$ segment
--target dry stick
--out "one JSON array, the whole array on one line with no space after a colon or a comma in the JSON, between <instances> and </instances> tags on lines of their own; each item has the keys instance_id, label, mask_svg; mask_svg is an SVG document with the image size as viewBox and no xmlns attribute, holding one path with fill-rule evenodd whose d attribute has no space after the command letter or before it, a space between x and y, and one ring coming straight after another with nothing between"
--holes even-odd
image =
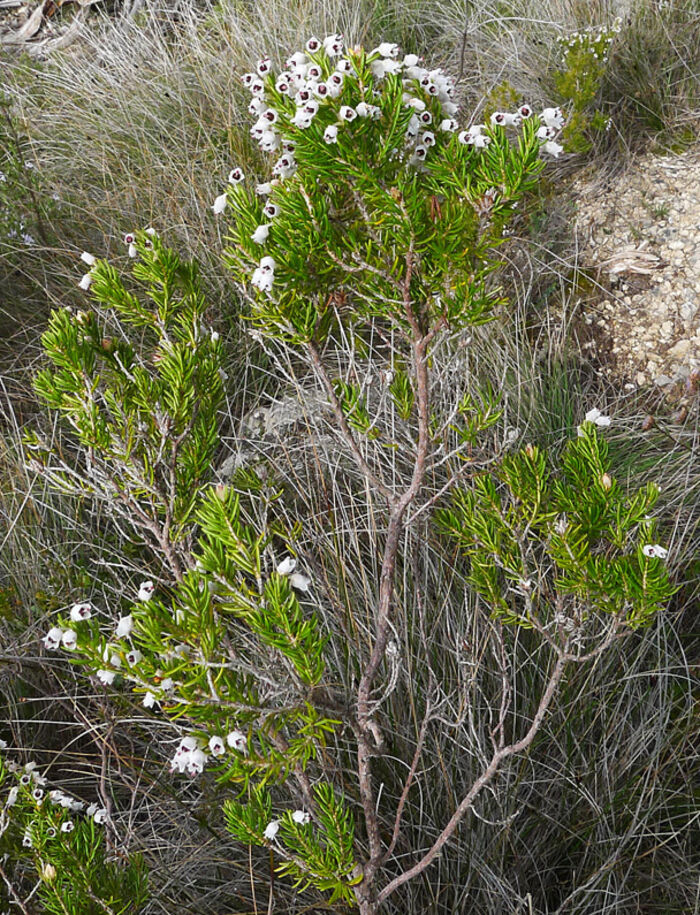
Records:
<instances>
[{"instance_id":1,"label":"dry stick","mask_svg":"<svg viewBox=\"0 0 700 915\"><path fill-rule=\"evenodd\" d=\"M30 915L21 898L15 889L10 879L0 864L0 875L5 883L10 894L24 915Z\"/></svg>"},{"instance_id":2,"label":"dry stick","mask_svg":"<svg viewBox=\"0 0 700 915\"><path fill-rule=\"evenodd\" d=\"M530 727L525 736L515 743L501 748L494 753L488 766L474 783L433 845L420 861L390 882L379 894L377 898L378 903L382 903L400 886L422 873L440 853L451 837L481 791L491 780L500 767L502 761L508 757L524 750L531 744L540 727L563 674L567 661L566 652L561 652L558 656L557 661Z\"/></svg>"},{"instance_id":3,"label":"dry stick","mask_svg":"<svg viewBox=\"0 0 700 915\"><path fill-rule=\"evenodd\" d=\"M400 886L422 873L432 862L449 840L481 791L490 781L500 767L502 760L521 752L529 747L540 728L550 704L562 678L566 665L570 662L581 663L600 656L615 640L625 634L618 632L622 621L618 615L614 620L610 631L602 643L585 655L575 656L569 651L570 639L561 647L556 647L557 661L545 689L530 727L524 737L512 744L499 748L493 755L489 764L482 774L474 783L433 845L420 861L390 882L378 895L377 901L380 905Z\"/></svg>"},{"instance_id":4,"label":"dry stick","mask_svg":"<svg viewBox=\"0 0 700 915\"><path fill-rule=\"evenodd\" d=\"M404 516L407 508L419 493L425 475L430 438L429 421L429 384L427 358L428 347L443 322L438 322L429 332L423 332L413 308L410 293L414 254L411 246L406 256L406 270L403 282L403 291L405 314L413 332L413 351L416 379L418 414L418 442L412 477L409 486L399 498L392 501L381 571L375 641L371 655L358 687L357 700L358 745L357 762L358 780L370 847L370 858L364 869L365 879L358 889L358 901L363 912L374 912L373 884L382 859L381 840L371 775L371 748L368 735L371 723L370 700L372 684L383 659L388 638L396 562L400 540L404 527Z\"/></svg>"},{"instance_id":5,"label":"dry stick","mask_svg":"<svg viewBox=\"0 0 700 915\"><path fill-rule=\"evenodd\" d=\"M422 752L427 732L427 728L430 721L430 704L428 704L419 734L411 766L402 791L397 808L392 837L390 844L386 851L382 856L380 864L384 864L390 857L397 843L405 804L407 800L409 791L415 775Z\"/></svg>"}]
</instances>

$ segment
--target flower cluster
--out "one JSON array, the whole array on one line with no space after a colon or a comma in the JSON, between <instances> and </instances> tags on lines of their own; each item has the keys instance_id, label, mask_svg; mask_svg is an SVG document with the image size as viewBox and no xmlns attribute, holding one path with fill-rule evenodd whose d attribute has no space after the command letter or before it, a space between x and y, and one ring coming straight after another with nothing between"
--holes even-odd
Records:
<instances>
[{"instance_id":1,"label":"flower cluster","mask_svg":"<svg viewBox=\"0 0 700 915\"><path fill-rule=\"evenodd\" d=\"M279 563L276 569L278 574L289 578L290 585L298 591L307 592L310 588L311 582L309 578L300 572L296 571L297 561L294 557L287 557Z\"/></svg>"},{"instance_id":2,"label":"flower cluster","mask_svg":"<svg viewBox=\"0 0 700 915\"><path fill-rule=\"evenodd\" d=\"M281 820L277 819L272 819L267 825L263 834L265 839L270 842L274 841L280 829ZM306 811L298 809L291 813L291 818L294 823L298 825L308 825L311 820L310 814Z\"/></svg>"},{"instance_id":3,"label":"flower cluster","mask_svg":"<svg viewBox=\"0 0 700 915\"><path fill-rule=\"evenodd\" d=\"M654 558L665 559L668 555L668 550L660 545L658 544L649 544L642 547L642 553L648 558Z\"/></svg>"},{"instance_id":4,"label":"flower cluster","mask_svg":"<svg viewBox=\"0 0 700 915\"><path fill-rule=\"evenodd\" d=\"M79 287L85 291L89 290L95 277L92 268L96 265L98 260L96 256L84 250L80 256L80 260L90 268L87 273L83 274L79 283ZM136 258L138 254L136 243L137 238L135 232L127 232L122 239L127 246L127 253L130 258ZM149 227L144 230L147 235L152 237L156 235L156 229ZM152 244L147 238L144 243L149 248Z\"/></svg>"},{"instance_id":5,"label":"flower cluster","mask_svg":"<svg viewBox=\"0 0 700 915\"><path fill-rule=\"evenodd\" d=\"M225 738L219 735L215 735L210 738L208 744L208 752L197 737L189 735L182 738L170 763L170 771L195 777L203 772L206 765L210 758L217 758L225 755L227 746L236 753L247 755L248 751L247 737L240 730L233 730Z\"/></svg>"},{"instance_id":6,"label":"flower cluster","mask_svg":"<svg viewBox=\"0 0 700 915\"><path fill-rule=\"evenodd\" d=\"M103 649L102 658L108 666L96 670L96 677L104 685L112 685L122 665L122 658L130 668L137 666L142 658L142 654L137 648L131 647L125 651L121 651L121 646L107 643ZM75 651L78 646L78 632L72 628L63 628L57 625L52 627L43 638L43 643L48 650L57 650L61 647L69 651ZM92 618L94 609L90 601L73 604L69 613L70 622L79 623ZM119 617L114 633L115 638L119 640L130 638L134 626L132 614ZM137 599L142 602L150 601L156 588L151 580L140 583ZM151 702L144 698L144 705L152 706L155 701L154 696ZM167 690L166 681L161 681L161 688Z\"/></svg>"},{"instance_id":7,"label":"flower cluster","mask_svg":"<svg viewBox=\"0 0 700 915\"><path fill-rule=\"evenodd\" d=\"M589 422L599 427L607 427L611 424L611 420L609 416L605 415L597 408L593 408L585 414L585 422ZM577 433L580 438L584 435L583 427L580 424L577 428Z\"/></svg>"},{"instance_id":8,"label":"flower cluster","mask_svg":"<svg viewBox=\"0 0 700 915\"><path fill-rule=\"evenodd\" d=\"M59 833L71 833L75 827L74 815L82 812L100 826L108 820L108 811L96 803L87 804L71 796L60 789L46 790L47 782L46 776L40 773L36 762L32 761L22 765L4 757L2 763L5 770L14 775L16 782L9 790L0 809L5 815L22 801L30 814L25 826L21 844L26 848L33 848L37 835L41 832L46 839L55 839ZM59 814L50 817L47 825L38 817L47 803ZM7 743L0 739L0 752L7 750Z\"/></svg>"},{"instance_id":9,"label":"flower cluster","mask_svg":"<svg viewBox=\"0 0 700 915\"><path fill-rule=\"evenodd\" d=\"M285 69L275 76L269 56L258 61L255 69L241 77L252 96L248 111L255 120L250 132L263 152L275 154L271 181L256 185L256 194L271 198L262 209L264 219L250 236L254 244L265 245L281 208L274 198L276 189L296 174L298 164L295 155L300 142L342 147L339 157L376 123L377 136L385 136L391 128L387 105L389 80L400 92L406 121L403 144L391 149L389 155L409 168L422 170L430 158L431 149L445 146L456 136L456 142L482 150L490 144L494 130L518 126L534 115L530 105L523 104L516 113L495 112L488 126L478 123L459 132L454 81L440 69L427 69L416 54L401 56L398 45L385 41L369 53L353 48L344 55L341 35L331 35L322 41L312 36L304 48L287 59ZM539 116L541 125L537 133L543 151L557 158L564 148L554 140L565 121L559 108L546 108ZM262 257L252 276L252 286L269 295L275 280L275 261L270 257ZM225 210L231 190L243 182L243 171L238 167L229 174L229 188L216 199L212 208L217 215Z\"/></svg>"},{"instance_id":10,"label":"flower cluster","mask_svg":"<svg viewBox=\"0 0 700 915\"><path fill-rule=\"evenodd\" d=\"M177 684L171 676L162 676L162 671L156 670L152 683L137 669L143 658L142 652L130 643L135 624L133 613L120 617L114 629L114 640L128 640L129 648L110 639L99 648L104 666L94 671L97 678L103 685L112 685L119 673L145 691L142 703L147 708L152 708L165 698L172 696ZM208 741L200 735L188 735L182 738L170 763L170 770L193 777L201 774L209 761L225 755L228 750L244 755L248 755L248 739L242 731L235 729L223 736L215 734ZM73 652L80 646L79 633L74 629L54 625L43 638L44 645L51 650L65 649ZM310 578L296 570L297 560L288 556L277 565L276 570L279 575L288 578L290 585L298 591L309 592L311 583ZM97 611L89 601L73 604L68 614L70 621L77 624L92 618ZM154 582L147 580L139 584L137 599L143 603L151 601L155 591ZM189 648L185 645L176 645L166 658L179 664L188 656Z\"/></svg>"},{"instance_id":11,"label":"flower cluster","mask_svg":"<svg viewBox=\"0 0 700 915\"><path fill-rule=\"evenodd\" d=\"M555 138L564 125L565 121L562 111L557 107L547 107L539 115L540 126L536 134L541 143L542 150L557 159L564 147L555 142ZM520 127L523 122L532 117L533 113L531 106L525 104L520 106L516 112L511 112L494 111L490 117L490 125L492 129L498 127ZM477 148L483 148L491 142L490 136L482 132L487 128L482 124L472 126L458 135L459 142L467 144L472 144Z\"/></svg>"},{"instance_id":12,"label":"flower cluster","mask_svg":"<svg viewBox=\"0 0 700 915\"><path fill-rule=\"evenodd\" d=\"M597 26L590 26L583 30L576 31L566 36L558 36L556 40L562 49L562 63L568 64L570 56L577 52L584 52L590 54L593 59L603 64L608 63L609 51L614 39L615 35L619 33L622 27L622 20L618 17L608 29Z\"/></svg>"},{"instance_id":13,"label":"flower cluster","mask_svg":"<svg viewBox=\"0 0 700 915\"><path fill-rule=\"evenodd\" d=\"M607 112L599 108L601 90L611 47L616 34L621 30L621 20L617 19L612 26L604 28L592 27L558 39L562 54L561 62L562 68L553 74L555 88L561 100L565 103L570 115L565 134L568 150L584 153L592 147L591 131L609 130L612 122Z\"/></svg>"}]
</instances>

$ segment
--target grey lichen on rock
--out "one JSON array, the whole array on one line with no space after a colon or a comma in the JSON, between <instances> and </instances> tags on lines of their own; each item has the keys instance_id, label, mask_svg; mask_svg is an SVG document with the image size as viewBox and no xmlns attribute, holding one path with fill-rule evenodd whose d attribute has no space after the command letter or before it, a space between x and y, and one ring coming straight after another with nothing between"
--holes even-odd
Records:
<instances>
[{"instance_id":1,"label":"grey lichen on rock","mask_svg":"<svg viewBox=\"0 0 700 915\"><path fill-rule=\"evenodd\" d=\"M318 437L324 421L332 416L332 409L327 399L314 389L299 388L298 392L284 396L266 406L258 406L245 414L240 423L237 436L230 442L231 452L217 468L217 474L223 483L230 480L234 473L242 467L257 469L265 476L267 464L275 459L275 454L282 446L286 449L302 446L304 442Z\"/></svg>"}]
</instances>

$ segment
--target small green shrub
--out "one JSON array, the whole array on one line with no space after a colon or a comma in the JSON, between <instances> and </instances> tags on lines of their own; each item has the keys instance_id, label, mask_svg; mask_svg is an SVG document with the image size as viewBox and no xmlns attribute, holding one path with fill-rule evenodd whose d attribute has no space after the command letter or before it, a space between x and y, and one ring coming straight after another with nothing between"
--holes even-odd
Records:
<instances>
[{"instance_id":1,"label":"small green shrub","mask_svg":"<svg viewBox=\"0 0 700 915\"><path fill-rule=\"evenodd\" d=\"M111 861L103 833L109 822L107 810L96 803L88 805L58 788L52 790L34 762L21 765L10 758L6 741L0 741L0 852L2 856L0 900L8 906L8 911L18 904L25 910L21 900L36 891L44 912L57 915L137 915L148 898L147 875L142 858L134 855L128 862Z\"/></svg>"},{"instance_id":2,"label":"small green shrub","mask_svg":"<svg viewBox=\"0 0 700 915\"><path fill-rule=\"evenodd\" d=\"M597 106L601 99L601 88L605 75L612 44L621 27L621 20L616 20L612 27L606 29L592 26L567 36L561 36L556 40L562 52L561 68L554 72L554 85L560 100L567 110L567 123L563 131L563 136L567 146L572 152L585 153L591 148L595 133L608 129L611 121Z\"/></svg>"}]
</instances>

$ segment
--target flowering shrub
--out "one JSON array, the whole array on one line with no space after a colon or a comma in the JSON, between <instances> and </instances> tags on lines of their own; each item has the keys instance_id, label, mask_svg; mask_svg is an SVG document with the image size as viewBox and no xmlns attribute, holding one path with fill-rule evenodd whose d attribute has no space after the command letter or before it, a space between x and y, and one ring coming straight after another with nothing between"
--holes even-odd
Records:
<instances>
[{"instance_id":1,"label":"flowering shrub","mask_svg":"<svg viewBox=\"0 0 700 915\"><path fill-rule=\"evenodd\" d=\"M592 145L590 131L603 131L609 129L611 121L604 113L595 107L608 62L611 45L621 28L621 20L617 19L610 28L591 27L557 39L561 52L561 68L554 72L554 85L569 114L568 122L563 132L563 137L568 148L575 152L586 152Z\"/></svg>"},{"instance_id":2,"label":"flowering shrub","mask_svg":"<svg viewBox=\"0 0 700 915\"><path fill-rule=\"evenodd\" d=\"M25 911L23 899L33 894L32 886L37 888L43 911L57 915L96 915L107 912L119 915L137 912L147 899L147 876L141 856L134 856L126 865L106 860L107 848L102 834L109 821L108 811L96 803L86 804L58 788L52 789L34 761L21 765L10 758L6 741L0 741L0 852L3 856L0 900L7 903L9 912L16 906ZM14 872L6 873L7 861L13 866ZM2 892L10 894L3 900Z\"/></svg>"},{"instance_id":3,"label":"flowering shrub","mask_svg":"<svg viewBox=\"0 0 700 915\"><path fill-rule=\"evenodd\" d=\"M367 319L377 315L395 321L404 333L418 332L405 308L399 262L387 262L387 250L410 260L411 296L424 301L423 325L456 326L488 320L497 296L485 283L495 264L485 253L500 239L500 227L518 198L532 185L541 169L540 149L557 156L562 148L553 141L564 121L556 109L547 109L539 119L525 103L515 113L494 112L488 125L458 125L453 82L441 71L428 71L414 54L399 60L399 48L386 42L370 54L361 49L340 58L312 38L305 51L289 57L286 69L274 76L267 58L242 79L251 91L252 134L264 152L275 154L271 179L253 186L237 168L229 175L229 188L213 205L220 213L228 199L235 220L227 253L229 265L251 291L259 290L252 317L259 328L291 343L322 342L333 318L332 298L352 291L350 315Z\"/></svg>"},{"instance_id":4,"label":"flowering shrub","mask_svg":"<svg viewBox=\"0 0 700 915\"><path fill-rule=\"evenodd\" d=\"M178 743L170 757L171 774L193 778L209 774L242 792L224 803L227 828L239 841L273 851L279 872L334 899L354 903L367 915L431 865L505 761L532 744L568 665L596 657L622 632L647 622L671 589L648 515L657 493L651 488L626 500L608 472L606 445L595 430L610 423L598 410L589 411L557 472L533 446L501 462L493 475L477 473L480 462L494 463L484 436L501 418L496 395L487 389L443 411L431 396L433 350L451 334L489 321L504 303L496 280L497 250L514 207L545 167L541 154L558 156L564 116L553 106L537 114L522 100L515 111L493 111L487 124L459 123L453 80L387 41L371 51L344 48L340 35L310 40L278 70L267 57L242 79L251 92L252 136L272 158L269 171L255 179L236 166L212 206L214 216L231 215L226 261L249 304L254 336L274 354L290 349L321 382L352 469L350 482L380 520L378 582L364 594L370 630L331 646L319 612L327 596L295 549L295 531L278 507L283 496L273 477L240 468L228 485L212 484L210 465L217 446L217 409L223 399L222 342L207 325L196 273L148 231L125 237L139 294L129 291L112 266L84 253L89 270L79 282L95 303L87 312L55 311L43 343L55 367L37 376L37 391L68 420L82 449L78 470L58 458L36 435L27 440L33 468L57 484L98 498L137 532L161 569L127 584L119 607L102 608L82 599L57 617L43 639L47 651L65 651L105 686L129 690L171 721ZM394 855L431 717L428 707L413 761L402 760L400 797L396 805L383 799L373 756L389 771L394 756L383 735L384 699L397 687L402 619L395 582L401 544L414 519L457 485L456 463L476 473L438 518L470 558L464 580L498 621L536 628L554 662L531 724L512 736L506 722L512 694L507 682L492 714L500 721L478 758L481 769L441 832L413 855ZM373 405L356 382L327 368L339 334L347 334L359 351L370 328L394 341L391 361L374 363L388 395ZM388 478L382 471L381 453L401 450L404 467ZM352 673L345 686L337 657L348 656Z\"/></svg>"},{"instance_id":5,"label":"flowering shrub","mask_svg":"<svg viewBox=\"0 0 700 915\"><path fill-rule=\"evenodd\" d=\"M30 145L13 112L11 98L0 92L0 256L4 258L18 249L32 247L41 242L46 242L44 222L52 206L52 199L42 194L33 159Z\"/></svg>"}]
</instances>

